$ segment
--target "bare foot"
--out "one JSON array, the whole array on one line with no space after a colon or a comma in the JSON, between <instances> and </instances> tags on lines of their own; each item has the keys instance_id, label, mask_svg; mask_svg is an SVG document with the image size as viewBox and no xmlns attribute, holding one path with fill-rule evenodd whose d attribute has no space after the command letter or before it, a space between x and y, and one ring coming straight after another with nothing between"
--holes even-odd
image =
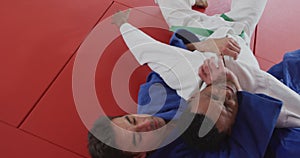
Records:
<instances>
[{"instance_id":1,"label":"bare foot","mask_svg":"<svg viewBox=\"0 0 300 158\"><path fill-rule=\"evenodd\" d=\"M208 7L208 3L207 0L196 0L195 6L202 8L207 8Z\"/></svg>"}]
</instances>

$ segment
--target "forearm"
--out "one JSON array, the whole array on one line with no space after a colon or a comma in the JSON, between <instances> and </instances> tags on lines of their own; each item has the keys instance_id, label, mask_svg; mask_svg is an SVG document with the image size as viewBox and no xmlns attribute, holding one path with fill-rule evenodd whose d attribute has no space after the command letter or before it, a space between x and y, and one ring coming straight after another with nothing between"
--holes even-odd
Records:
<instances>
[{"instance_id":1,"label":"forearm","mask_svg":"<svg viewBox=\"0 0 300 158\"><path fill-rule=\"evenodd\" d=\"M236 60L241 50L240 46L239 45L235 40L231 38L226 37L224 38L214 38L208 39L204 41L192 43L191 44L194 48L194 49L199 51L200 52L209 52L216 53L216 54L224 56L225 55L233 57Z\"/></svg>"},{"instance_id":2,"label":"forearm","mask_svg":"<svg viewBox=\"0 0 300 158\"><path fill-rule=\"evenodd\" d=\"M207 40L199 42L193 43L191 43L193 49L194 48L196 50L198 50L200 52L210 52L217 53L219 52L216 46L214 45L213 44L213 39L207 39Z\"/></svg>"}]
</instances>

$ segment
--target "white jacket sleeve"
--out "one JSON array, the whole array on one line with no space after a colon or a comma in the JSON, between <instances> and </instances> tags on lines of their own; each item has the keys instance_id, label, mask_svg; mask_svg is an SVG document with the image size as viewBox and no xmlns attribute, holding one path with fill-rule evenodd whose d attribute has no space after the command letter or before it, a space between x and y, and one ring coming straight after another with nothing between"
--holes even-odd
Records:
<instances>
[{"instance_id":1,"label":"white jacket sleeve","mask_svg":"<svg viewBox=\"0 0 300 158\"><path fill-rule=\"evenodd\" d=\"M270 96L277 99L282 100L283 104L280 114L278 118L276 126L281 128L292 127L300 127L300 95L295 92L274 77L266 72L261 70L246 63L238 61L227 62L227 67L234 72L237 76L239 80L241 86L243 90L253 93L262 93Z\"/></svg>"},{"instance_id":2,"label":"white jacket sleeve","mask_svg":"<svg viewBox=\"0 0 300 158\"><path fill-rule=\"evenodd\" d=\"M198 69L200 65L202 65L205 58L201 53L195 53L179 48L175 47L159 42L155 40L138 29L127 23L126 23L121 26L120 30L124 40L126 44L136 59L140 64L147 64L154 71L160 75L167 84L169 86L177 91L178 95L187 100L193 95L195 91L199 90L200 78L198 75Z\"/></svg>"}]
</instances>

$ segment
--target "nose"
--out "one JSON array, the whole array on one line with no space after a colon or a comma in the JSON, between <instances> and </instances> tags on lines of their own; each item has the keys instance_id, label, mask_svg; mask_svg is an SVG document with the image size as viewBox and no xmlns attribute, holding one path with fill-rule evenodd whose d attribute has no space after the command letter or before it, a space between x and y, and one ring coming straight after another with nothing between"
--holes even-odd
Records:
<instances>
[{"instance_id":1,"label":"nose","mask_svg":"<svg viewBox=\"0 0 300 158\"><path fill-rule=\"evenodd\" d=\"M146 118L142 118L138 120L137 119L137 123L135 127L136 131L143 132L145 132L153 130L153 124L151 120L152 119Z\"/></svg>"}]
</instances>

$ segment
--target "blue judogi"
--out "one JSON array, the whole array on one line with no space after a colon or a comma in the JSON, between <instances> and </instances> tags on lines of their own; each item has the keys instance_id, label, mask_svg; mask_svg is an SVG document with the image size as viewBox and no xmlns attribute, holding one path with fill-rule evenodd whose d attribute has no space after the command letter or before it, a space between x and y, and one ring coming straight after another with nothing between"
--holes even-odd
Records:
<instances>
[{"instance_id":1,"label":"blue judogi","mask_svg":"<svg viewBox=\"0 0 300 158\"><path fill-rule=\"evenodd\" d=\"M236 122L232 130L232 135L228 142L224 142L221 149L219 151L211 152L195 150L189 147L179 138L165 147L159 149L149 156L152 158L162 157L169 158L192 158L199 157L212 158L245 157L254 158L263 157L264 154L275 127L276 121L281 109L282 103L281 101L275 99L262 94L253 94L246 92L238 92L239 108L239 112L237 116ZM172 119L176 112L179 106L180 99L177 95L176 92L166 85L157 73L152 72L149 76L146 83L141 86L139 97L139 113L141 113L141 109L143 109L142 113L153 114L153 111L160 110L154 115L168 120ZM155 89L151 95L158 94L158 96L151 96L154 98L159 97L166 92L168 93L164 106L157 106L151 103L151 98L149 94L152 84L162 87ZM149 113L145 110L149 108Z\"/></svg>"},{"instance_id":2,"label":"blue judogi","mask_svg":"<svg viewBox=\"0 0 300 158\"><path fill-rule=\"evenodd\" d=\"M285 157L293 158L300 157L300 128L277 128L274 132L268 147L265 158L287 158ZM268 72L281 81L286 85L299 94L300 94L300 69L299 71L300 65L300 49L295 51L291 52L285 54L282 62L273 66Z\"/></svg>"},{"instance_id":3,"label":"blue judogi","mask_svg":"<svg viewBox=\"0 0 300 158\"><path fill-rule=\"evenodd\" d=\"M268 145L272 135L272 139L267 152L266 157L279 157L286 154L293 155L298 154L296 148L288 147L287 149L282 142L283 138L298 138L299 142L294 143L297 147L300 141L298 137L300 133L300 130L294 129L276 129L274 133L273 132L280 109L282 105L281 101L275 99L262 94L253 94L246 92L238 92L239 110L235 124L232 130L232 135L228 142L224 142L221 149L219 151L211 152L195 150L189 147L179 138L170 144L152 153L149 157L154 158L158 157L183 158L206 157L210 158L245 157L254 157L252 158L264 157ZM177 95L176 91L167 86L160 76L153 71L148 77L146 83L141 86L139 93L138 104L139 102L138 113L152 114L167 120L176 119L180 116L176 115L179 105L186 106L186 102ZM174 33L171 39L170 44L186 49L185 44L186 42L180 38ZM279 72L281 71L277 68L275 72ZM288 145L294 146L292 142ZM281 68L285 66L277 66ZM193 37L188 39L194 39Z\"/></svg>"}]
</instances>

